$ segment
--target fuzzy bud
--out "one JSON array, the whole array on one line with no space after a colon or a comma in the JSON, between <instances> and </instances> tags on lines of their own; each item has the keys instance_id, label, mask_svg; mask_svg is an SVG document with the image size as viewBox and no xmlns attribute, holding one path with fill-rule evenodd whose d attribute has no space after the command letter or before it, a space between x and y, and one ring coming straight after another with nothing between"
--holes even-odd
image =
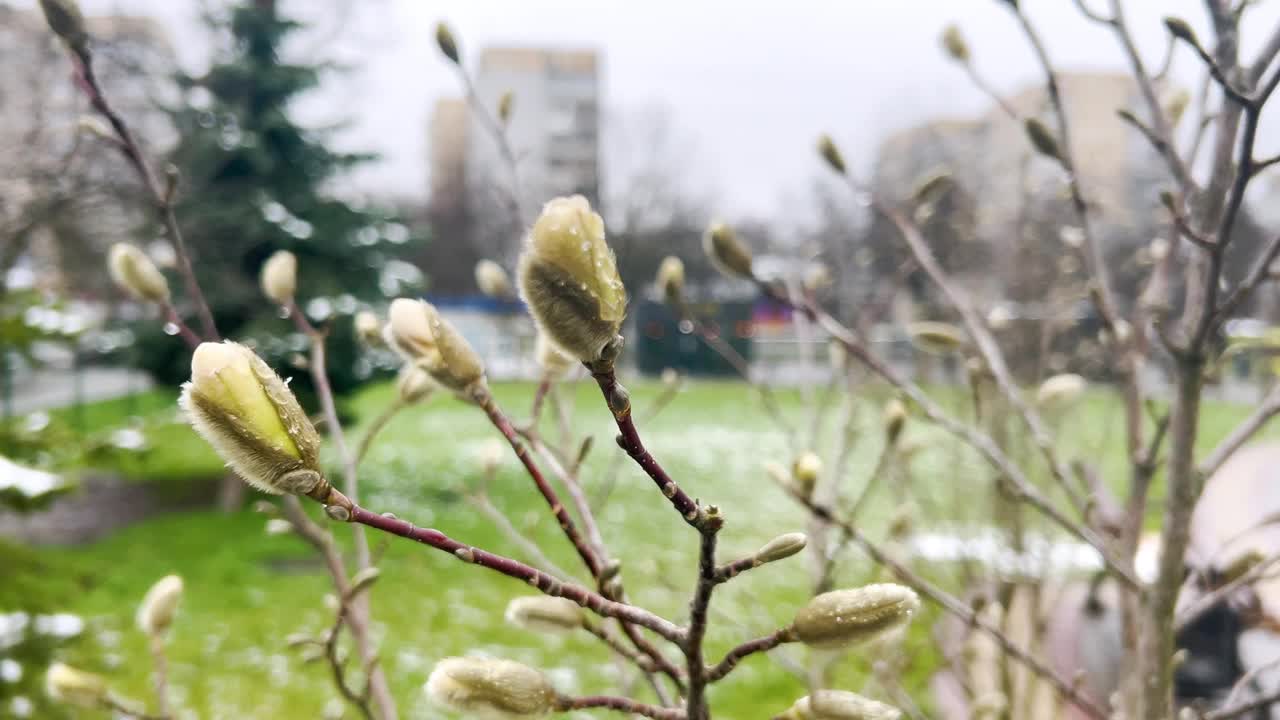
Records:
<instances>
[{"instance_id":1,"label":"fuzzy bud","mask_svg":"<svg viewBox=\"0 0 1280 720\"><path fill-rule=\"evenodd\" d=\"M1165 27L1172 36L1194 46L1200 46L1194 31L1187 21L1177 16L1166 16L1163 20Z\"/></svg>"},{"instance_id":2,"label":"fuzzy bud","mask_svg":"<svg viewBox=\"0 0 1280 720\"><path fill-rule=\"evenodd\" d=\"M1061 162L1062 160L1058 144L1052 133L1044 123L1036 118L1026 118L1024 125L1024 130L1033 147L1040 153Z\"/></svg>"},{"instance_id":3,"label":"fuzzy bud","mask_svg":"<svg viewBox=\"0 0 1280 720\"><path fill-rule=\"evenodd\" d=\"M819 137L817 146L819 153L822 158L833 171L841 175L845 175L847 171L847 167L842 154L832 139L829 135L824 134Z\"/></svg>"},{"instance_id":4,"label":"fuzzy bud","mask_svg":"<svg viewBox=\"0 0 1280 720\"><path fill-rule=\"evenodd\" d=\"M78 3L74 0L39 0L48 26L68 47L81 53L87 49L88 39L83 16Z\"/></svg>"},{"instance_id":5,"label":"fuzzy bud","mask_svg":"<svg viewBox=\"0 0 1280 720\"><path fill-rule=\"evenodd\" d=\"M1083 395L1087 387L1087 381L1078 374L1068 373L1053 376L1043 381L1037 390L1036 398L1038 405L1047 410L1064 410L1076 404Z\"/></svg>"},{"instance_id":6,"label":"fuzzy bud","mask_svg":"<svg viewBox=\"0 0 1280 720\"><path fill-rule=\"evenodd\" d=\"M508 605L504 615L505 620L515 626L523 629L540 632L556 633L580 629L584 618L582 609L577 603L563 598L538 595L514 598Z\"/></svg>"},{"instance_id":7,"label":"fuzzy bud","mask_svg":"<svg viewBox=\"0 0 1280 720\"><path fill-rule=\"evenodd\" d=\"M921 604L915 591L901 585L885 583L825 593L815 597L796 614L794 626L798 639L807 645L820 648L839 648L867 641L906 624Z\"/></svg>"},{"instance_id":8,"label":"fuzzy bud","mask_svg":"<svg viewBox=\"0 0 1280 720\"><path fill-rule=\"evenodd\" d=\"M110 694L105 679L97 675L76 669L56 661L48 667L45 680L46 692L54 700L76 706L91 709L102 707L109 700Z\"/></svg>"},{"instance_id":9,"label":"fuzzy bud","mask_svg":"<svg viewBox=\"0 0 1280 720\"><path fill-rule=\"evenodd\" d=\"M484 381L484 369L480 358L463 336L427 302L399 297L390 304L387 340L408 362L417 364L427 371L436 382L454 391L463 391Z\"/></svg>"},{"instance_id":10,"label":"fuzzy bud","mask_svg":"<svg viewBox=\"0 0 1280 720\"><path fill-rule=\"evenodd\" d=\"M397 392L400 401L405 404L415 404L428 398L437 386L430 374L415 364L405 364L398 373L397 384Z\"/></svg>"},{"instance_id":11,"label":"fuzzy bud","mask_svg":"<svg viewBox=\"0 0 1280 720\"><path fill-rule=\"evenodd\" d=\"M728 225L722 222L715 222L710 225L703 237L704 250L718 270L730 277L739 277L749 279L753 277L753 260L751 252Z\"/></svg>"},{"instance_id":12,"label":"fuzzy bud","mask_svg":"<svg viewBox=\"0 0 1280 720\"><path fill-rule=\"evenodd\" d=\"M243 345L228 341L220 343L203 342L192 355L192 379L183 386L180 404L194 428L236 473L252 486L266 493L306 495L322 502L329 501L331 488L321 473L319 459L319 436L286 383L252 351Z\"/></svg>"},{"instance_id":13,"label":"fuzzy bud","mask_svg":"<svg viewBox=\"0 0 1280 720\"><path fill-rule=\"evenodd\" d=\"M605 348L617 336L626 313L627 295L617 270L613 252L607 244L603 220L581 195L554 199L546 204L530 231L519 265L520 292L540 329L569 356L584 362L593 362L600 359Z\"/></svg>"},{"instance_id":14,"label":"fuzzy bud","mask_svg":"<svg viewBox=\"0 0 1280 720\"><path fill-rule=\"evenodd\" d=\"M755 564L760 565L785 559L798 553L807 546L807 536L803 533L795 532L781 535L768 542L754 553Z\"/></svg>"},{"instance_id":15,"label":"fuzzy bud","mask_svg":"<svg viewBox=\"0 0 1280 720\"><path fill-rule=\"evenodd\" d=\"M542 333L538 333L535 342L535 357L538 364L543 370L545 374L552 378L561 378L575 365L574 360L566 355Z\"/></svg>"},{"instance_id":16,"label":"fuzzy bud","mask_svg":"<svg viewBox=\"0 0 1280 720\"><path fill-rule=\"evenodd\" d=\"M297 258L292 252L281 250L272 254L263 265L260 272L260 286L265 296L279 305L289 305L293 300L296 290L297 268Z\"/></svg>"},{"instance_id":17,"label":"fuzzy bud","mask_svg":"<svg viewBox=\"0 0 1280 720\"><path fill-rule=\"evenodd\" d=\"M918 349L927 353L937 355L947 355L957 351L965 345L965 336L959 328L946 323L925 321L912 323L907 326L907 332L913 345Z\"/></svg>"},{"instance_id":18,"label":"fuzzy bud","mask_svg":"<svg viewBox=\"0 0 1280 720\"><path fill-rule=\"evenodd\" d=\"M882 415L882 423L885 430L886 438L889 444L896 443L905 425L907 418L907 411L903 402L897 398L893 398L885 405Z\"/></svg>"},{"instance_id":19,"label":"fuzzy bud","mask_svg":"<svg viewBox=\"0 0 1280 720\"><path fill-rule=\"evenodd\" d=\"M116 243L110 250L108 261L108 269L115 284L135 299L158 303L166 303L170 298L170 290L166 279L147 255L135 246L125 243Z\"/></svg>"},{"instance_id":20,"label":"fuzzy bud","mask_svg":"<svg viewBox=\"0 0 1280 720\"><path fill-rule=\"evenodd\" d=\"M451 30L447 24L443 22L437 23L435 35L438 48L443 55L449 60L456 65L461 65L460 56L456 40Z\"/></svg>"},{"instance_id":21,"label":"fuzzy bud","mask_svg":"<svg viewBox=\"0 0 1280 720\"><path fill-rule=\"evenodd\" d=\"M137 625L141 631L150 636L155 637L163 635L172 624L182 597L184 587L182 577L175 575L168 575L154 584L145 595L139 607L136 618Z\"/></svg>"},{"instance_id":22,"label":"fuzzy bud","mask_svg":"<svg viewBox=\"0 0 1280 720\"><path fill-rule=\"evenodd\" d=\"M793 464L792 473L796 483L805 495L810 494L822 472L823 466L821 458L815 453L811 451L806 451L799 456Z\"/></svg>"},{"instance_id":23,"label":"fuzzy bud","mask_svg":"<svg viewBox=\"0 0 1280 720\"><path fill-rule=\"evenodd\" d=\"M513 111L514 96L512 90L508 90L503 92L498 101L497 106L497 116L500 123L505 126L509 124Z\"/></svg>"},{"instance_id":24,"label":"fuzzy bud","mask_svg":"<svg viewBox=\"0 0 1280 720\"><path fill-rule=\"evenodd\" d=\"M508 299L514 296L511 282L505 270L496 262L487 259L483 259L477 262L474 272L476 285L483 294L490 297L500 299Z\"/></svg>"},{"instance_id":25,"label":"fuzzy bud","mask_svg":"<svg viewBox=\"0 0 1280 720\"><path fill-rule=\"evenodd\" d=\"M382 324L374 313L370 311L361 311L356 313L353 319L353 324L356 336L368 347L378 347L384 344L382 333Z\"/></svg>"},{"instance_id":26,"label":"fuzzy bud","mask_svg":"<svg viewBox=\"0 0 1280 720\"><path fill-rule=\"evenodd\" d=\"M819 292L828 288L833 284L833 279L829 269L824 263L812 263L806 268L802 282L804 289L812 293Z\"/></svg>"},{"instance_id":27,"label":"fuzzy bud","mask_svg":"<svg viewBox=\"0 0 1280 720\"><path fill-rule=\"evenodd\" d=\"M79 131L109 142L118 142L113 130L105 122L95 115L83 115L78 118L77 127Z\"/></svg>"},{"instance_id":28,"label":"fuzzy bud","mask_svg":"<svg viewBox=\"0 0 1280 720\"><path fill-rule=\"evenodd\" d=\"M685 271L683 262L676 256L667 256L662 261L658 270L655 283L665 301L670 304L677 305L682 301L685 283Z\"/></svg>"},{"instance_id":29,"label":"fuzzy bud","mask_svg":"<svg viewBox=\"0 0 1280 720\"><path fill-rule=\"evenodd\" d=\"M902 714L897 708L847 691L819 690L812 695L801 698L789 709L777 718L779 720L900 720Z\"/></svg>"},{"instance_id":30,"label":"fuzzy bud","mask_svg":"<svg viewBox=\"0 0 1280 720\"><path fill-rule=\"evenodd\" d=\"M558 695L545 677L537 670L516 662L498 659L464 657L446 658L435 665L428 679L426 691L433 700L454 710L472 717L484 714L500 717L532 717L544 715L553 709Z\"/></svg>"},{"instance_id":31,"label":"fuzzy bud","mask_svg":"<svg viewBox=\"0 0 1280 720\"><path fill-rule=\"evenodd\" d=\"M962 64L967 64L971 58L970 49L963 34L958 26L954 24L950 24L945 28L941 37L941 43L944 50L951 59Z\"/></svg>"},{"instance_id":32,"label":"fuzzy bud","mask_svg":"<svg viewBox=\"0 0 1280 720\"><path fill-rule=\"evenodd\" d=\"M1164 109L1167 115L1170 124L1173 128L1177 128L1187 109L1191 101L1190 93L1185 88L1178 88L1169 98L1166 103Z\"/></svg>"}]
</instances>

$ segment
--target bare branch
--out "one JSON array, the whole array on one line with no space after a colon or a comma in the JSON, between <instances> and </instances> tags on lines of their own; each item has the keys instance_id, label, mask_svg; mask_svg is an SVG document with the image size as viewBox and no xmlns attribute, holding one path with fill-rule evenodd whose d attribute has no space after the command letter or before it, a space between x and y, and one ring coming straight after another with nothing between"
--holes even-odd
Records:
<instances>
[{"instance_id":1,"label":"bare branch","mask_svg":"<svg viewBox=\"0 0 1280 720\"><path fill-rule=\"evenodd\" d=\"M1241 447L1248 442L1260 431L1280 412L1280 384L1276 384L1267 394L1253 412L1232 431L1209 455L1199 466L1197 471L1203 478L1210 478Z\"/></svg>"}]
</instances>

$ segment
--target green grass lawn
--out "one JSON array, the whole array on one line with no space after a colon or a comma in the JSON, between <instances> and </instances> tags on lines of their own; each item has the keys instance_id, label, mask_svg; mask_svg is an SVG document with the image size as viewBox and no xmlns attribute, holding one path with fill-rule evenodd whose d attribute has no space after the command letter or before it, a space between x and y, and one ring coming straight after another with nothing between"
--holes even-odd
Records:
<instances>
[{"instance_id":1,"label":"green grass lawn","mask_svg":"<svg viewBox=\"0 0 1280 720\"><path fill-rule=\"evenodd\" d=\"M135 605L152 582L171 571L183 575L188 591L169 647L177 705L202 718L316 718L333 695L324 665L303 665L283 641L291 633L320 631L330 619L323 603L329 582L307 546L294 537L265 536L263 516L247 512L226 515L209 512L167 516L137 525L89 547L39 550L18 566L16 586L51 596L90 623L81 639L56 651L60 659L106 674L123 694L147 699L149 665L142 636L132 627ZM425 701L421 688L434 661L460 653L489 653L527 662L548 671L562 691L607 692L634 681L589 637L536 635L503 624L502 611L510 598L529 593L526 586L423 546L392 538L385 545L381 579L372 594L385 666L406 718L448 717ZM720 540L723 559L745 554L781 532L806 529L806 519L760 469L765 461L791 462L788 445L754 397L741 383L693 381L664 413L640 427L649 447L691 495L721 506L728 522ZM449 397L438 397L397 417L379 438L362 468L363 504L442 531L471 544L518 557L520 552L465 500L461 491L477 482L484 443L497 435L480 412ZM695 537L638 469L627 462L599 519L613 555L623 559L623 575L633 601L682 622L696 569ZM913 421L906 438L919 446L909 479L879 488L862 523L875 536L883 531L901 494L910 494L920 507L917 525L934 529L976 521L983 515L991 474L977 459L934 429ZM716 592L708 657L788 621L807 594L807 558L799 557L745 575ZM776 715L805 688L775 661L760 656L749 659L711 694L718 717L743 718ZM1099 391L1057 423L1064 453L1099 461L1110 483L1122 485L1122 440L1117 400ZM562 567L573 569L576 557L510 453L491 488L494 501ZM596 438L585 472L587 490L596 493L615 450L612 426L593 384L569 389L575 428ZM164 440L140 475L173 476L187 465L202 473L217 465L188 430L162 423ZM853 490L865 482L880 449L879 400L865 402L854 415L855 444L845 483ZM935 661L927 634L936 614L930 609L914 621L904 652L906 687L928 707L926 683ZM884 650L850 654L838 667L842 686L883 696L866 678L871 660L884 657ZM1210 403L1204 411L1202 447L1211 447L1247 409ZM379 385L352 398L347 408L366 423L391 399L391 388ZM517 419L528 413L530 385L498 385L498 401ZM862 584L883 576L860 556L850 555L841 572L842 585ZM830 454L841 408L832 406L822 439L802 442ZM785 409L803 428L810 425L796 392L782 392ZM641 383L632 389L639 417L661 388ZM169 414L170 396L145 395L149 412ZM940 392L941 401L961 413L961 395ZM109 422L113 405L92 409L96 421ZM0 600L21 606L24 594L0 592ZM954 583L951 569L934 567L931 575ZM802 661L803 651L783 654Z\"/></svg>"}]
</instances>

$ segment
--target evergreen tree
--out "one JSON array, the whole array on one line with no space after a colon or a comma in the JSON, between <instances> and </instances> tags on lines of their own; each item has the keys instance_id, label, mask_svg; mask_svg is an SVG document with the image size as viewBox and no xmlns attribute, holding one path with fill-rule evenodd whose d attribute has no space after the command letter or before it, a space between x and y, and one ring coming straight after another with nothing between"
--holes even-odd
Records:
<instances>
[{"instance_id":1,"label":"evergreen tree","mask_svg":"<svg viewBox=\"0 0 1280 720\"><path fill-rule=\"evenodd\" d=\"M195 268L222 331L229 336L281 334L275 309L263 298L256 282L264 259L281 248L295 253L299 261L299 299L328 298L335 330L344 331L357 301L373 301L405 289L386 285L388 263L404 251L410 232L389 213L363 208L334 196L330 188L344 173L372 156L336 152L327 145L331 132L302 127L291 118L292 101L317 86L332 65L317 62L295 63L282 58L282 46L304 26L281 15L274 0L240 0L208 19L219 41L212 66L203 75L179 77L183 101L172 113L180 139L170 158L183 175L177 211L195 262ZM331 336L334 385L348 385L349 333Z\"/></svg>"}]
</instances>

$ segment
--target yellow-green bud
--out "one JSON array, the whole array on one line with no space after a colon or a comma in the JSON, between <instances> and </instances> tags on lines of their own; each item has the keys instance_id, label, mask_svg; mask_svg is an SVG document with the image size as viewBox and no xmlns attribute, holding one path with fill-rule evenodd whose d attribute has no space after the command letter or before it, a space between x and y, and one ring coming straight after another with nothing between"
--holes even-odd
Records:
<instances>
[{"instance_id":1,"label":"yellow-green bud","mask_svg":"<svg viewBox=\"0 0 1280 720\"><path fill-rule=\"evenodd\" d=\"M500 299L508 299L514 295L510 280L505 270L496 262L486 259L482 259L476 263L474 274L477 286L481 292L487 296Z\"/></svg>"},{"instance_id":2,"label":"yellow-green bud","mask_svg":"<svg viewBox=\"0 0 1280 720\"><path fill-rule=\"evenodd\" d=\"M139 629L149 636L155 637L163 635L172 624L183 594L183 581L178 575L168 575L154 584L145 595L138 609L136 620Z\"/></svg>"},{"instance_id":3,"label":"yellow-green bud","mask_svg":"<svg viewBox=\"0 0 1280 720\"><path fill-rule=\"evenodd\" d=\"M400 402L407 404L416 404L428 398L437 386L428 372L417 365L409 363L404 365L398 373L397 384L397 391Z\"/></svg>"},{"instance_id":4,"label":"yellow-green bud","mask_svg":"<svg viewBox=\"0 0 1280 720\"><path fill-rule=\"evenodd\" d=\"M519 265L519 282L521 294L540 329L568 355L583 362L599 360L605 347L616 338L626 313L627 295L616 267L615 257L606 240L604 222L583 196L555 198L546 204L530 231Z\"/></svg>"},{"instance_id":5,"label":"yellow-green bud","mask_svg":"<svg viewBox=\"0 0 1280 720\"><path fill-rule=\"evenodd\" d=\"M485 713L502 717L532 717L547 714L555 705L558 695L547 679L537 670L516 662L498 659L456 657L445 659L436 664L429 677L426 688L428 694L434 701L472 717Z\"/></svg>"},{"instance_id":6,"label":"yellow-green bud","mask_svg":"<svg viewBox=\"0 0 1280 720\"><path fill-rule=\"evenodd\" d=\"M677 304L682 301L685 282L685 271L683 262L677 256L667 256L662 261L659 267L656 278L656 284L665 301L672 304Z\"/></svg>"},{"instance_id":7,"label":"yellow-green bud","mask_svg":"<svg viewBox=\"0 0 1280 720\"><path fill-rule=\"evenodd\" d=\"M802 492L807 495L811 492L820 476L823 468L822 460L815 452L805 451L793 462L792 475Z\"/></svg>"},{"instance_id":8,"label":"yellow-green bud","mask_svg":"<svg viewBox=\"0 0 1280 720\"><path fill-rule=\"evenodd\" d=\"M581 629L584 618L582 608L575 602L562 598L540 595L519 597L510 601L503 616L509 623L523 629L540 632L557 633Z\"/></svg>"},{"instance_id":9,"label":"yellow-green bud","mask_svg":"<svg viewBox=\"0 0 1280 720\"><path fill-rule=\"evenodd\" d=\"M498 101L497 108L497 115L499 122L505 126L509 123L513 112L513 107L514 97L511 89L503 92Z\"/></svg>"},{"instance_id":10,"label":"yellow-green bud","mask_svg":"<svg viewBox=\"0 0 1280 720\"><path fill-rule=\"evenodd\" d=\"M166 303L170 298L170 290L166 279L147 255L135 246L125 243L115 243L109 252L108 267L114 283L135 299L158 303Z\"/></svg>"},{"instance_id":11,"label":"yellow-green bud","mask_svg":"<svg viewBox=\"0 0 1280 720\"><path fill-rule=\"evenodd\" d=\"M946 323L925 321L910 323L907 327L907 332L913 345L918 349L931 354L940 355L947 355L961 349L965 344L965 336L959 328Z\"/></svg>"},{"instance_id":12,"label":"yellow-green bud","mask_svg":"<svg viewBox=\"0 0 1280 720\"><path fill-rule=\"evenodd\" d=\"M761 547L754 555L755 564L760 565L784 559L792 556L804 549L807 544L807 536L803 533L795 532L778 536Z\"/></svg>"},{"instance_id":13,"label":"yellow-green bud","mask_svg":"<svg viewBox=\"0 0 1280 720\"><path fill-rule=\"evenodd\" d=\"M1036 118L1027 118L1024 123L1024 129L1027 136L1034 148L1043 155L1061 161L1062 159L1057 141L1046 125Z\"/></svg>"},{"instance_id":14,"label":"yellow-green bud","mask_svg":"<svg viewBox=\"0 0 1280 720\"><path fill-rule=\"evenodd\" d=\"M180 403L192 425L234 471L252 486L266 493L306 495L322 502L328 502L331 488L320 471L318 434L285 382L251 350L234 342L205 343L198 347L192 356L192 378L183 387Z\"/></svg>"},{"instance_id":15,"label":"yellow-green bud","mask_svg":"<svg viewBox=\"0 0 1280 720\"><path fill-rule=\"evenodd\" d=\"M893 398L885 405L882 416L882 420L886 435L887 441L891 444L895 443L900 436L907 418L907 411L903 402L897 398Z\"/></svg>"},{"instance_id":16,"label":"yellow-green bud","mask_svg":"<svg viewBox=\"0 0 1280 720\"><path fill-rule=\"evenodd\" d=\"M971 56L969 47L959 27L954 24L950 24L944 29L941 39L942 46L949 57L957 62L964 64L969 62Z\"/></svg>"},{"instance_id":17,"label":"yellow-green bud","mask_svg":"<svg viewBox=\"0 0 1280 720\"><path fill-rule=\"evenodd\" d=\"M1194 46L1199 46L1198 40L1193 29L1187 21L1177 16L1168 16L1163 19L1165 27L1173 36Z\"/></svg>"},{"instance_id":18,"label":"yellow-green bud","mask_svg":"<svg viewBox=\"0 0 1280 720\"><path fill-rule=\"evenodd\" d=\"M441 53L449 60L455 64L460 65L461 63L457 42L450 28L443 22L438 22L435 34L438 47Z\"/></svg>"},{"instance_id":19,"label":"yellow-green bud","mask_svg":"<svg viewBox=\"0 0 1280 720\"><path fill-rule=\"evenodd\" d=\"M1087 381L1078 374L1068 373L1053 376L1043 381L1037 390L1037 402L1043 409L1059 411L1067 409L1077 403L1083 395L1087 387Z\"/></svg>"},{"instance_id":20,"label":"yellow-green bud","mask_svg":"<svg viewBox=\"0 0 1280 720\"><path fill-rule=\"evenodd\" d=\"M264 295L274 302L280 305L288 305L292 302L296 290L297 268L297 258L292 252L281 250L272 254L262 266L260 274L260 285Z\"/></svg>"},{"instance_id":21,"label":"yellow-green bud","mask_svg":"<svg viewBox=\"0 0 1280 720\"><path fill-rule=\"evenodd\" d=\"M76 706L91 709L101 708L108 700L110 695L105 679L97 675L73 668L60 662L55 662L48 667L45 680L46 692L54 700Z\"/></svg>"},{"instance_id":22,"label":"yellow-green bud","mask_svg":"<svg viewBox=\"0 0 1280 720\"><path fill-rule=\"evenodd\" d=\"M566 355L549 340L545 333L539 332L535 340L535 357L538 364L549 377L556 378L564 376L574 365L574 360Z\"/></svg>"},{"instance_id":23,"label":"yellow-green bud","mask_svg":"<svg viewBox=\"0 0 1280 720\"><path fill-rule=\"evenodd\" d=\"M399 298L390 304L387 340L408 362L418 364L429 373L436 382L453 391L464 391L485 379L481 359L463 336L428 303L418 300Z\"/></svg>"},{"instance_id":24,"label":"yellow-green bud","mask_svg":"<svg viewBox=\"0 0 1280 720\"><path fill-rule=\"evenodd\" d=\"M867 641L906 624L919 606L919 598L912 589L896 584L886 583L824 593L815 597L797 613L794 624L798 640L812 647L825 648L838 648Z\"/></svg>"},{"instance_id":25,"label":"yellow-green bud","mask_svg":"<svg viewBox=\"0 0 1280 720\"><path fill-rule=\"evenodd\" d=\"M806 269L803 279L803 287L810 292L818 292L828 288L833 284L833 280L830 270L825 264L816 262L810 264Z\"/></svg>"},{"instance_id":26,"label":"yellow-green bud","mask_svg":"<svg viewBox=\"0 0 1280 720\"><path fill-rule=\"evenodd\" d=\"M40 0L40 4L49 27L66 45L76 51L81 52L87 48L88 38L82 13L77 0Z\"/></svg>"},{"instance_id":27,"label":"yellow-green bud","mask_svg":"<svg viewBox=\"0 0 1280 720\"><path fill-rule=\"evenodd\" d=\"M352 320L356 336L368 347L377 347L384 344L382 333L382 324L374 313L370 311L359 311Z\"/></svg>"},{"instance_id":28,"label":"yellow-green bud","mask_svg":"<svg viewBox=\"0 0 1280 720\"><path fill-rule=\"evenodd\" d=\"M1170 125L1175 128L1179 125L1182 118L1191 101L1191 97L1187 90L1183 88L1178 88L1168 100L1165 107L1165 111L1168 117Z\"/></svg>"},{"instance_id":29,"label":"yellow-green bud","mask_svg":"<svg viewBox=\"0 0 1280 720\"><path fill-rule=\"evenodd\" d=\"M778 720L900 720L902 714L897 708L847 691L827 690L819 690L812 695L801 698L782 715L778 716Z\"/></svg>"},{"instance_id":30,"label":"yellow-green bud","mask_svg":"<svg viewBox=\"0 0 1280 720\"><path fill-rule=\"evenodd\" d=\"M832 138L829 135L823 134L819 138L817 147L820 155L832 170L841 175L846 174L847 168L842 154Z\"/></svg>"},{"instance_id":31,"label":"yellow-green bud","mask_svg":"<svg viewBox=\"0 0 1280 720\"><path fill-rule=\"evenodd\" d=\"M703 249L719 271L728 276L751 279L753 275L753 262L752 253L729 226L722 222L713 222L703 236Z\"/></svg>"}]
</instances>

